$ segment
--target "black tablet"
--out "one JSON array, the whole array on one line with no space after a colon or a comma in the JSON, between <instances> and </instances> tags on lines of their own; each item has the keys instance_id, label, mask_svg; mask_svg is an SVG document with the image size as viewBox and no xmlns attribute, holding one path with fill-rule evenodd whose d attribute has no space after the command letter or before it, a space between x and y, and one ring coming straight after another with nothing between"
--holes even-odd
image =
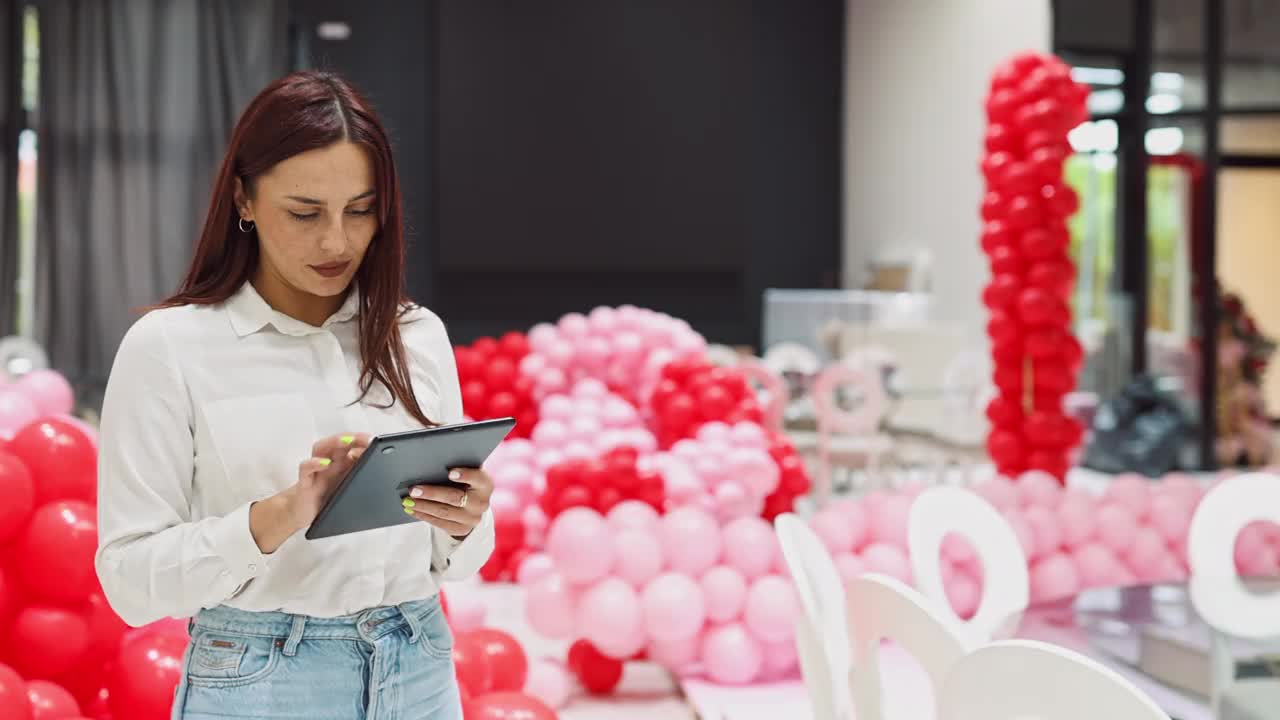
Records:
<instances>
[{"instance_id":1,"label":"black tablet","mask_svg":"<svg viewBox=\"0 0 1280 720\"><path fill-rule=\"evenodd\" d=\"M312 540L419 521L404 513L402 502L415 485L439 485L462 486L447 480L448 472L454 468L478 468L516 424L513 418L504 418L435 427L377 436L327 501L305 534L306 539Z\"/></svg>"}]
</instances>

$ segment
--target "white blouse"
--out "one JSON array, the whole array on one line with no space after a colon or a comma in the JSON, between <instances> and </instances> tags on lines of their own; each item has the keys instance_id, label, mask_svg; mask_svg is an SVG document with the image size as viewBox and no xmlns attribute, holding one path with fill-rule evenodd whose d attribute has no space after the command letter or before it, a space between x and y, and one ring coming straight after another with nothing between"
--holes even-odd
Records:
<instances>
[{"instance_id":1,"label":"white blouse","mask_svg":"<svg viewBox=\"0 0 1280 720\"><path fill-rule=\"evenodd\" d=\"M137 321L120 344L106 391L101 421L98 490L99 545L95 566L110 605L129 625L141 625L166 616L183 617L220 604L253 611L276 611L328 617L429 597L438 591L440 580L469 577L487 560L495 544L492 512L461 542L423 522L311 541L299 531L269 556L261 553L249 530L249 506L292 485L315 440L347 432L389 433L421 426L398 403L386 409L391 393L378 384L356 405L361 367L357 329L357 292L319 328L274 311L248 282L227 303L211 306L188 306L152 311ZM448 423L462 420L463 412L453 352L441 319L426 309L414 308L401 321L416 399L430 420Z\"/></svg>"}]
</instances>

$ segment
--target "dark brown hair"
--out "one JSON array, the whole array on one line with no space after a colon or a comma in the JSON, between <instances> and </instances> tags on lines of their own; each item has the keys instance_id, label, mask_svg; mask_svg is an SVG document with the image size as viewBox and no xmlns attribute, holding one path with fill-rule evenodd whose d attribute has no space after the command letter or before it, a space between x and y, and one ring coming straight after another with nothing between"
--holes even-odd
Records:
<instances>
[{"instance_id":1,"label":"dark brown hair","mask_svg":"<svg viewBox=\"0 0 1280 720\"><path fill-rule=\"evenodd\" d=\"M252 100L237 122L214 186L209 209L189 271L176 293L156 307L217 304L226 301L252 276L258 261L259 250L257 236L239 232L236 226L239 216L233 200L237 177L251 193L252 181L289 157L345 140L364 147L373 162L379 227L355 275L359 290L359 343L363 366L360 380L361 400L367 395L375 381L385 386L418 422L433 425L419 406L412 387L398 320L410 303L404 292L405 242L400 189L387 135L380 121L365 98L345 80L333 74L309 71L290 74L270 84Z\"/></svg>"}]
</instances>

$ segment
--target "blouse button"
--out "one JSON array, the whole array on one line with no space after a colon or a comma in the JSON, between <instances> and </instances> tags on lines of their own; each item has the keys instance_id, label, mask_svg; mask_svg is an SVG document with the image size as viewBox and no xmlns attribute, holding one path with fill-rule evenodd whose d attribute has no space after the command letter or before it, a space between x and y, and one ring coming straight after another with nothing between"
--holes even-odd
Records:
<instances>
[{"instance_id":1,"label":"blouse button","mask_svg":"<svg viewBox=\"0 0 1280 720\"><path fill-rule=\"evenodd\" d=\"M248 570L252 572L256 571L257 569L257 565L252 563L248 565Z\"/></svg>"}]
</instances>

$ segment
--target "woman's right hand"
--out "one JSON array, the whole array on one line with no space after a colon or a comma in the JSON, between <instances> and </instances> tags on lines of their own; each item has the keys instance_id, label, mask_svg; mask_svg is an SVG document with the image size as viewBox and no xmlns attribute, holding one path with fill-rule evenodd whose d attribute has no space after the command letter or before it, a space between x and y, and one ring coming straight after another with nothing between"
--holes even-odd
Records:
<instances>
[{"instance_id":1,"label":"woman's right hand","mask_svg":"<svg viewBox=\"0 0 1280 720\"><path fill-rule=\"evenodd\" d=\"M300 462L297 481L284 491L256 503L250 509L250 530L261 552L268 554L273 552L296 532L311 525L328 498L370 444L371 435L363 433L347 433L321 439L313 445L310 457Z\"/></svg>"}]
</instances>

